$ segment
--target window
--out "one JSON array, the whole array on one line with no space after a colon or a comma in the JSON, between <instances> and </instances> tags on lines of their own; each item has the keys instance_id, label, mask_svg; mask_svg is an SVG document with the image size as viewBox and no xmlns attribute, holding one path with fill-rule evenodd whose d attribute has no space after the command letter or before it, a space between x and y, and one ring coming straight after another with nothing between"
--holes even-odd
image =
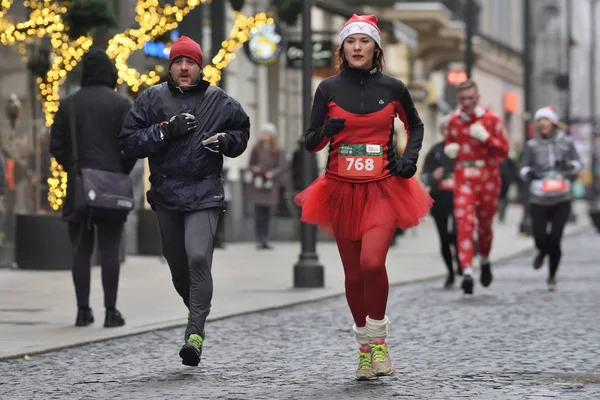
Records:
<instances>
[{"instance_id":1,"label":"window","mask_svg":"<svg viewBox=\"0 0 600 400\"><path fill-rule=\"evenodd\" d=\"M524 26L525 20L522 11L519 6L521 2L519 1L512 4L514 7L512 11L512 15L514 18L514 24L513 31L516 32L512 45L518 50L522 50L524 46L523 40L524 30Z\"/></svg>"},{"instance_id":2,"label":"window","mask_svg":"<svg viewBox=\"0 0 600 400\"><path fill-rule=\"evenodd\" d=\"M487 13L488 21L487 32L483 32L490 36L490 37L510 46L514 46L516 43L515 35L520 34L516 32L516 17L521 18L520 12L514 13L513 2L505 0L488 0L484 5L488 5Z\"/></svg>"}]
</instances>

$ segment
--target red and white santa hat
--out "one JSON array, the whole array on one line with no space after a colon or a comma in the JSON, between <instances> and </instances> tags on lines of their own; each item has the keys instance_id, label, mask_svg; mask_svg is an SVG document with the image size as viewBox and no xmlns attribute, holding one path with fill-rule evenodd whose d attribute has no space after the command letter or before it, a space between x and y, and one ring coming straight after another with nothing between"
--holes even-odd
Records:
<instances>
[{"instance_id":1,"label":"red and white santa hat","mask_svg":"<svg viewBox=\"0 0 600 400\"><path fill-rule=\"evenodd\" d=\"M536 111L534 118L535 122L541 118L548 118L552 123L556 125L559 121L558 116L554 110L551 106L547 106L547 107L540 108L540 109Z\"/></svg>"},{"instance_id":2,"label":"red and white santa hat","mask_svg":"<svg viewBox=\"0 0 600 400\"><path fill-rule=\"evenodd\" d=\"M341 45L348 36L355 34L362 34L370 36L377 44L381 49L381 44L380 31L377 25L378 20L375 15L360 15L354 14L345 24L340 33L340 43Z\"/></svg>"}]
</instances>

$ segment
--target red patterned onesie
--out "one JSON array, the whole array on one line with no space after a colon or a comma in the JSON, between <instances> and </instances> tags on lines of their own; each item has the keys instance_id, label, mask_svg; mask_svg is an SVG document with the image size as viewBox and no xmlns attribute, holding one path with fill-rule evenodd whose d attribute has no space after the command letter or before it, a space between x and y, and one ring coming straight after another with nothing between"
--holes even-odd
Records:
<instances>
[{"instance_id":1,"label":"red patterned onesie","mask_svg":"<svg viewBox=\"0 0 600 400\"><path fill-rule=\"evenodd\" d=\"M482 256L487 258L490 253L493 236L493 219L498 207L498 200L501 183L499 164L508 154L508 142L506 137L504 124L497 115L481 106L477 106L473 114L469 115L460 110L453 114L448 125L446 135L446 145L453 143L459 144L458 154L455 160L454 168L456 185L454 191L454 212L458 230L458 242L459 260L462 268L471 267L474 251L473 236L476 220L478 224L478 253ZM470 133L472 125L479 123L485 130L483 142Z\"/></svg>"}]
</instances>

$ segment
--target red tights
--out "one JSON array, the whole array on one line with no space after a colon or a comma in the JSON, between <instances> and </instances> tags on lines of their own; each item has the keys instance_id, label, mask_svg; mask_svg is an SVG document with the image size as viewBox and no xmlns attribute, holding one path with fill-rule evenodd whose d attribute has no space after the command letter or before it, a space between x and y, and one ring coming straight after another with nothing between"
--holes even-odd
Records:
<instances>
[{"instance_id":1,"label":"red tights","mask_svg":"<svg viewBox=\"0 0 600 400\"><path fill-rule=\"evenodd\" d=\"M389 287L388 277L385 264L387 253L396 230L385 227L376 227L364 233L361 240L357 241L342 239L336 239L345 274L345 281L346 297L356 325L360 327L365 326L367 316L375 320L383 320L385 316Z\"/></svg>"}]
</instances>

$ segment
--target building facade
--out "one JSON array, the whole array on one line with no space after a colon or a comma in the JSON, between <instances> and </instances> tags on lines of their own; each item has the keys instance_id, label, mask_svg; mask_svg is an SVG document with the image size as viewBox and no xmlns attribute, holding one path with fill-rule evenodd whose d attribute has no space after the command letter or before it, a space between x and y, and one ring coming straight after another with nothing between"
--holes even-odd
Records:
<instances>
[{"instance_id":1,"label":"building facade","mask_svg":"<svg viewBox=\"0 0 600 400\"><path fill-rule=\"evenodd\" d=\"M459 0L447 0L445 1L424 1L398 2L390 9L376 11L398 19L415 29L419 36L418 47L411 52L411 85L416 86L425 86L429 93L428 100L422 103L420 112L426 121L427 128L425 149L441 139L437 127L441 117L456 108L454 85L465 78L465 51L466 27L463 21L466 2ZM523 141L523 96L522 41L522 22L520 15L520 0L482 0L475 2L478 10L474 19L475 33L472 42L473 54L472 77L479 86L482 104L501 116L506 123L512 149L521 149Z\"/></svg>"},{"instance_id":2,"label":"building facade","mask_svg":"<svg viewBox=\"0 0 600 400\"><path fill-rule=\"evenodd\" d=\"M386 61L387 73L404 81L409 87L426 128L423 152L441 138L437 128L441 117L456 108L453 87L454 80L464 70L465 28L462 13L463 0L425 1L393 1L374 0L368 3L350 0L316 1L312 11L313 41L329 44L322 54L331 54L339 46L338 33L346 19L354 13L374 13L379 16ZM483 104L501 116L506 123L512 150L519 151L524 142L523 85L522 53L523 47L522 0L478 0L477 30L473 42L474 61L472 77L479 85ZM284 49L274 64L262 65L252 62L243 49L239 50L224 72L223 88L240 102L251 118L252 127L249 149L255 144L260 127L268 121L277 125L279 144L290 159L302 136L302 73L297 52L301 38L301 17L295 25L282 27ZM4 143L16 137L22 139L21 147L28 148L34 135L45 131L40 108L33 108L32 93L31 77L18 53L10 47L2 46L0 52L3 62L0 68L0 106L5 108L12 92L18 96L23 106L21 117L13 129L4 114L0 115L0 137ZM565 0L535 0L534 5L535 26L542 34L535 38L535 105L547 102L559 106L562 96L548 82L550 72L564 70L557 55L549 50L560 47L564 23L560 9ZM221 41L228 36L233 26L233 11L226 0L222 12L213 4L200 6L186 17L177 29L178 34L190 36L201 43L205 54L205 62L209 61ZM243 172L248 165L250 151L230 162L229 180L233 187L232 203L227 218L229 240L249 240L254 236L251 228L252 208L245 199ZM108 1L116 14L121 28L131 27L135 22L135 0ZM142 51L134 52L129 63L142 71L161 63L166 66L166 56ZM297 216L293 214L275 219L274 234L287 238L294 238ZM321 80L335 73L335 56L331 62L313 69L313 92ZM243 13L247 15L270 10L270 0L246 0ZM583 76L590 72L581 70L584 58L590 54L573 49L573 71ZM571 98L574 113L589 114L579 95ZM574 19L585 13L585 0L573 0ZM25 8L16 4L11 11L18 18L25 18ZM74 73L74 78L64 87L63 95L78 87ZM290 186L286 196L287 208L293 211ZM397 128L401 143L406 134L398 120ZM324 167L327 155L323 152L318 157L320 168ZM574 80L572 86L584 90L585 82ZM552 16L552 4L558 4L557 18ZM586 41L579 32L576 36L578 44Z\"/></svg>"}]
</instances>

